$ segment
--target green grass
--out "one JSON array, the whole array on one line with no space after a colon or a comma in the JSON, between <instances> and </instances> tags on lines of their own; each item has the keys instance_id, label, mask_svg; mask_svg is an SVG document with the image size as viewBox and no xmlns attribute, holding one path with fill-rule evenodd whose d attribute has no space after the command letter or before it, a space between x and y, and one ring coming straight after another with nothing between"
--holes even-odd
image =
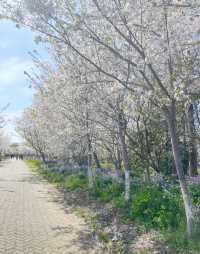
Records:
<instances>
[{"instance_id":1,"label":"green grass","mask_svg":"<svg viewBox=\"0 0 200 254\"><path fill-rule=\"evenodd\" d=\"M166 242L167 242L170 249L174 250L174 253L181 254L195 253L200 253L200 222L197 222L197 233L194 239L188 239L186 232L186 227L185 223L180 224L178 229L177 230L171 231L164 231L163 233L163 237Z\"/></svg>"},{"instance_id":2,"label":"green grass","mask_svg":"<svg viewBox=\"0 0 200 254\"><path fill-rule=\"evenodd\" d=\"M42 166L42 162L38 160L25 160L25 162L27 165L28 166L31 168L33 168L37 169L41 167Z\"/></svg>"},{"instance_id":3,"label":"green grass","mask_svg":"<svg viewBox=\"0 0 200 254\"><path fill-rule=\"evenodd\" d=\"M87 180L86 176L85 176L81 174L77 175L73 175L69 176L64 179L64 183L63 185L65 189L70 190L74 190L78 189L87 190L88 183Z\"/></svg>"},{"instance_id":4,"label":"green grass","mask_svg":"<svg viewBox=\"0 0 200 254\"><path fill-rule=\"evenodd\" d=\"M33 169L38 171L43 177L51 183L53 183L63 187L65 189L71 191L78 189L86 190L87 188L87 177L81 174L71 175L62 174L58 172L52 172L50 171L45 167L43 165L40 161L34 160L27 160L26 163L29 167Z\"/></svg>"},{"instance_id":5,"label":"green grass","mask_svg":"<svg viewBox=\"0 0 200 254\"><path fill-rule=\"evenodd\" d=\"M123 191L123 185L117 183L110 180L102 180L100 176L97 176L94 180L94 186L92 194L95 198L99 199L100 201L105 203L112 202L113 199L121 195Z\"/></svg>"}]
</instances>

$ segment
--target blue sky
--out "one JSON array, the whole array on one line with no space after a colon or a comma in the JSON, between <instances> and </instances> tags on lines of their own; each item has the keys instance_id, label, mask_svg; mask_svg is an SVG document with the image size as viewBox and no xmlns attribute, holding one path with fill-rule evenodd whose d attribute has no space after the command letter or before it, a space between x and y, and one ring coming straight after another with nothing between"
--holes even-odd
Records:
<instances>
[{"instance_id":1,"label":"blue sky","mask_svg":"<svg viewBox=\"0 0 200 254\"><path fill-rule=\"evenodd\" d=\"M4 129L11 136L13 141L19 141L20 139L14 130L14 119L20 115L26 107L30 106L32 101L34 91L29 88L29 83L27 79L24 74L24 70L29 71L33 66L31 58L28 53L36 49L36 50L42 54L46 51L39 45L35 44L34 39L34 33L27 28L22 28L20 29L16 28L15 24L8 21L0 21L0 106L2 109L5 105L9 104L9 106L5 112L6 118L8 123Z\"/></svg>"}]
</instances>

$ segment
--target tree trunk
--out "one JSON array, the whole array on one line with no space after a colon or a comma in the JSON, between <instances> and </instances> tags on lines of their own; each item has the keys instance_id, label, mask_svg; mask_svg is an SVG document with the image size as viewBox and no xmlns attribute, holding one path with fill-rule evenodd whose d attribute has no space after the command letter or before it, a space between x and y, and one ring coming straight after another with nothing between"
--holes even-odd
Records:
<instances>
[{"instance_id":1,"label":"tree trunk","mask_svg":"<svg viewBox=\"0 0 200 254\"><path fill-rule=\"evenodd\" d=\"M182 196L183 198L185 211L187 223L187 232L189 237L192 238L195 234L195 220L193 212L193 209L187 186L186 181L183 170L181 160L179 144L177 129L176 120L176 107L175 102L172 102L171 107L165 110L169 127L173 152L174 159L177 173L179 180Z\"/></svg>"},{"instance_id":2,"label":"tree trunk","mask_svg":"<svg viewBox=\"0 0 200 254\"><path fill-rule=\"evenodd\" d=\"M88 177L88 189L91 190L93 189L93 180L92 165L92 149L90 140L88 137L88 167L87 171Z\"/></svg>"},{"instance_id":3,"label":"tree trunk","mask_svg":"<svg viewBox=\"0 0 200 254\"><path fill-rule=\"evenodd\" d=\"M121 163L121 155L119 145L117 145L117 153L115 157L116 157L114 164L115 166L115 172L116 176L119 181L120 181L122 176L121 172L122 174L121 168L122 170Z\"/></svg>"},{"instance_id":4,"label":"tree trunk","mask_svg":"<svg viewBox=\"0 0 200 254\"><path fill-rule=\"evenodd\" d=\"M177 174L175 162L173 157L172 162L172 176L176 181L177 177Z\"/></svg>"},{"instance_id":5,"label":"tree trunk","mask_svg":"<svg viewBox=\"0 0 200 254\"><path fill-rule=\"evenodd\" d=\"M120 149L119 144L117 144L117 157L116 155L117 161L117 167L120 172L122 168L122 167L121 163L122 164Z\"/></svg>"},{"instance_id":6,"label":"tree trunk","mask_svg":"<svg viewBox=\"0 0 200 254\"><path fill-rule=\"evenodd\" d=\"M125 170L125 200L127 200L127 202L130 198L130 171L129 170Z\"/></svg>"},{"instance_id":7,"label":"tree trunk","mask_svg":"<svg viewBox=\"0 0 200 254\"><path fill-rule=\"evenodd\" d=\"M96 166L96 167L100 169L101 167L101 165L98 157L96 151L93 152L94 159Z\"/></svg>"},{"instance_id":8,"label":"tree trunk","mask_svg":"<svg viewBox=\"0 0 200 254\"><path fill-rule=\"evenodd\" d=\"M130 199L130 175L129 166L128 151L126 142L125 137L125 128L123 120L122 113L120 113L119 116L119 122L118 120L119 126L119 137L121 145L122 153L122 158L124 166L125 176L125 199L128 200Z\"/></svg>"},{"instance_id":9,"label":"tree trunk","mask_svg":"<svg viewBox=\"0 0 200 254\"><path fill-rule=\"evenodd\" d=\"M88 173L87 171L88 175L88 189L91 190L93 189L93 175L91 165L91 155L88 154Z\"/></svg>"},{"instance_id":10,"label":"tree trunk","mask_svg":"<svg viewBox=\"0 0 200 254\"><path fill-rule=\"evenodd\" d=\"M94 186L93 180L92 163L92 148L91 137L89 125L89 113L90 112L86 111L86 123L87 137L86 135L87 141L86 140L87 144L87 165L88 163L87 167L88 183L88 187L89 191L93 190L93 184Z\"/></svg>"},{"instance_id":11,"label":"tree trunk","mask_svg":"<svg viewBox=\"0 0 200 254\"><path fill-rule=\"evenodd\" d=\"M194 176L198 174L197 172L198 164L197 158L198 156L197 151L197 147L195 135L194 115L194 113L193 104L191 104L187 113L188 128L189 138L188 136L189 154L189 174L190 176Z\"/></svg>"},{"instance_id":12,"label":"tree trunk","mask_svg":"<svg viewBox=\"0 0 200 254\"><path fill-rule=\"evenodd\" d=\"M45 154L41 152L40 154L42 159L42 161L45 165L46 163L46 158Z\"/></svg>"}]
</instances>

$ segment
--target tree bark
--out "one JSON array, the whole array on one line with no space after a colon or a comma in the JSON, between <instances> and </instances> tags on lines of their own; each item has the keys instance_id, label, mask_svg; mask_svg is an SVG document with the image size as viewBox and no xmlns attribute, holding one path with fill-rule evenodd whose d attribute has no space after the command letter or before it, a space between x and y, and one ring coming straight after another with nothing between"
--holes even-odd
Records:
<instances>
[{"instance_id":1,"label":"tree bark","mask_svg":"<svg viewBox=\"0 0 200 254\"><path fill-rule=\"evenodd\" d=\"M92 163L92 148L91 137L89 127L89 114L87 110L86 115L86 121L87 137L87 157L88 163L87 168L88 180L88 187L89 191L93 190L93 184L94 186L93 180Z\"/></svg>"},{"instance_id":2,"label":"tree bark","mask_svg":"<svg viewBox=\"0 0 200 254\"><path fill-rule=\"evenodd\" d=\"M182 165L181 160L179 144L177 129L176 118L176 106L174 101L172 101L171 106L167 109L165 109L165 111L167 118L168 123L170 132L172 146L174 159L177 173L179 180L182 196L184 203L184 207L186 216L187 224L187 231L189 238L192 238L195 234L195 220L193 212L193 209L187 186L186 180L184 174Z\"/></svg>"},{"instance_id":3,"label":"tree bark","mask_svg":"<svg viewBox=\"0 0 200 254\"><path fill-rule=\"evenodd\" d=\"M88 167L87 171L88 177L88 189L91 191L93 188L93 179L92 164L92 148L90 138L88 133L87 137L88 141L87 139L88 145Z\"/></svg>"},{"instance_id":4,"label":"tree bark","mask_svg":"<svg viewBox=\"0 0 200 254\"><path fill-rule=\"evenodd\" d=\"M123 118L122 113L119 113L119 117L118 121L119 127L119 137L121 145L122 154L122 158L124 166L125 176L125 199L128 200L130 199L130 177L129 164L128 151L125 136L125 124Z\"/></svg>"},{"instance_id":5,"label":"tree bark","mask_svg":"<svg viewBox=\"0 0 200 254\"><path fill-rule=\"evenodd\" d=\"M95 163L97 168L101 168L101 165L98 157L96 151L94 151L93 154Z\"/></svg>"},{"instance_id":6,"label":"tree bark","mask_svg":"<svg viewBox=\"0 0 200 254\"><path fill-rule=\"evenodd\" d=\"M41 157L44 164L46 164L46 158L44 154L42 153L41 152Z\"/></svg>"},{"instance_id":7,"label":"tree bark","mask_svg":"<svg viewBox=\"0 0 200 254\"><path fill-rule=\"evenodd\" d=\"M125 170L125 200L127 200L127 202L130 198L130 171L129 170Z\"/></svg>"},{"instance_id":8,"label":"tree bark","mask_svg":"<svg viewBox=\"0 0 200 254\"><path fill-rule=\"evenodd\" d=\"M197 146L195 134L194 116L194 112L193 105L192 103L189 107L187 114L188 128L188 136L189 154L189 175L192 176L198 175L197 169L198 167L198 161L197 159L198 155L197 150Z\"/></svg>"}]
</instances>

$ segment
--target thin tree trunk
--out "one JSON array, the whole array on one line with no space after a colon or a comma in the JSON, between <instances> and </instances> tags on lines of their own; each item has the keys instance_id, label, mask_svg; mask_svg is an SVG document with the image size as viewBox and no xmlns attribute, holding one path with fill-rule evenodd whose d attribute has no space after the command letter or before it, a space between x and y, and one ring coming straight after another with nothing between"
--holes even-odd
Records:
<instances>
[{"instance_id":1,"label":"thin tree trunk","mask_svg":"<svg viewBox=\"0 0 200 254\"><path fill-rule=\"evenodd\" d=\"M173 157L172 159L172 175L174 179L177 179L177 174L175 162Z\"/></svg>"},{"instance_id":2,"label":"thin tree trunk","mask_svg":"<svg viewBox=\"0 0 200 254\"><path fill-rule=\"evenodd\" d=\"M92 148L90 138L88 133L87 137L88 141L87 139L88 145L88 167L87 171L88 177L88 189L91 190L93 189L93 179L92 164Z\"/></svg>"},{"instance_id":3,"label":"thin tree trunk","mask_svg":"<svg viewBox=\"0 0 200 254\"><path fill-rule=\"evenodd\" d=\"M44 153L40 152L40 153L42 160L43 163L46 164L46 157Z\"/></svg>"},{"instance_id":4,"label":"thin tree trunk","mask_svg":"<svg viewBox=\"0 0 200 254\"><path fill-rule=\"evenodd\" d=\"M188 129L189 135L188 139L189 149L189 175L192 176L199 174L197 173L198 163L197 158L198 156L197 151L197 147L195 135L194 117L194 113L193 104L191 104L187 113Z\"/></svg>"},{"instance_id":5,"label":"thin tree trunk","mask_svg":"<svg viewBox=\"0 0 200 254\"><path fill-rule=\"evenodd\" d=\"M174 159L177 173L178 175L181 191L183 199L187 223L187 232L189 237L192 238L195 234L195 217L194 219L193 209L187 186L186 181L183 170L181 160L179 145L177 129L176 120L176 109L175 102L172 102L171 107L166 110L165 112L167 117L170 133L172 146Z\"/></svg>"},{"instance_id":6,"label":"thin tree trunk","mask_svg":"<svg viewBox=\"0 0 200 254\"><path fill-rule=\"evenodd\" d=\"M87 110L86 115L86 120L87 136L87 157L88 163L87 168L88 180L88 188L90 192L93 188L93 180L92 163L92 150L91 137L89 129L89 114Z\"/></svg>"},{"instance_id":7,"label":"thin tree trunk","mask_svg":"<svg viewBox=\"0 0 200 254\"><path fill-rule=\"evenodd\" d=\"M130 198L130 171L129 170L125 170L125 200L127 200L127 202Z\"/></svg>"},{"instance_id":8,"label":"thin tree trunk","mask_svg":"<svg viewBox=\"0 0 200 254\"><path fill-rule=\"evenodd\" d=\"M115 173L117 178L120 178L121 162L120 163L117 157L119 156L116 156L114 151L106 145L105 146L105 147L108 152L110 156L109 157L109 161L110 159L113 164L115 168Z\"/></svg>"},{"instance_id":9,"label":"thin tree trunk","mask_svg":"<svg viewBox=\"0 0 200 254\"><path fill-rule=\"evenodd\" d=\"M125 137L125 132L124 128L125 128L123 121L122 113L120 113L119 116L119 122L118 120L119 126L119 137L121 145L122 153L122 158L124 166L125 176L125 199L128 200L130 199L130 175L129 166L128 151L126 142Z\"/></svg>"},{"instance_id":10,"label":"thin tree trunk","mask_svg":"<svg viewBox=\"0 0 200 254\"><path fill-rule=\"evenodd\" d=\"M121 173L121 155L119 147L119 145L117 145L117 153L115 157L116 157L114 165L115 165L115 171L117 179L120 181L122 176Z\"/></svg>"},{"instance_id":11,"label":"thin tree trunk","mask_svg":"<svg viewBox=\"0 0 200 254\"><path fill-rule=\"evenodd\" d=\"M96 167L100 169L101 167L101 165L98 157L96 151L93 152L94 159L96 166Z\"/></svg>"},{"instance_id":12,"label":"thin tree trunk","mask_svg":"<svg viewBox=\"0 0 200 254\"><path fill-rule=\"evenodd\" d=\"M115 174L117 179L120 179L121 177L121 170L119 168L119 164L117 160L115 160L117 159L113 160L113 162L115 169Z\"/></svg>"},{"instance_id":13,"label":"thin tree trunk","mask_svg":"<svg viewBox=\"0 0 200 254\"><path fill-rule=\"evenodd\" d=\"M120 151L119 144L117 144L117 157L116 155L117 161L117 167L120 172L122 168L122 167L121 163L122 165L121 155Z\"/></svg>"}]
</instances>

